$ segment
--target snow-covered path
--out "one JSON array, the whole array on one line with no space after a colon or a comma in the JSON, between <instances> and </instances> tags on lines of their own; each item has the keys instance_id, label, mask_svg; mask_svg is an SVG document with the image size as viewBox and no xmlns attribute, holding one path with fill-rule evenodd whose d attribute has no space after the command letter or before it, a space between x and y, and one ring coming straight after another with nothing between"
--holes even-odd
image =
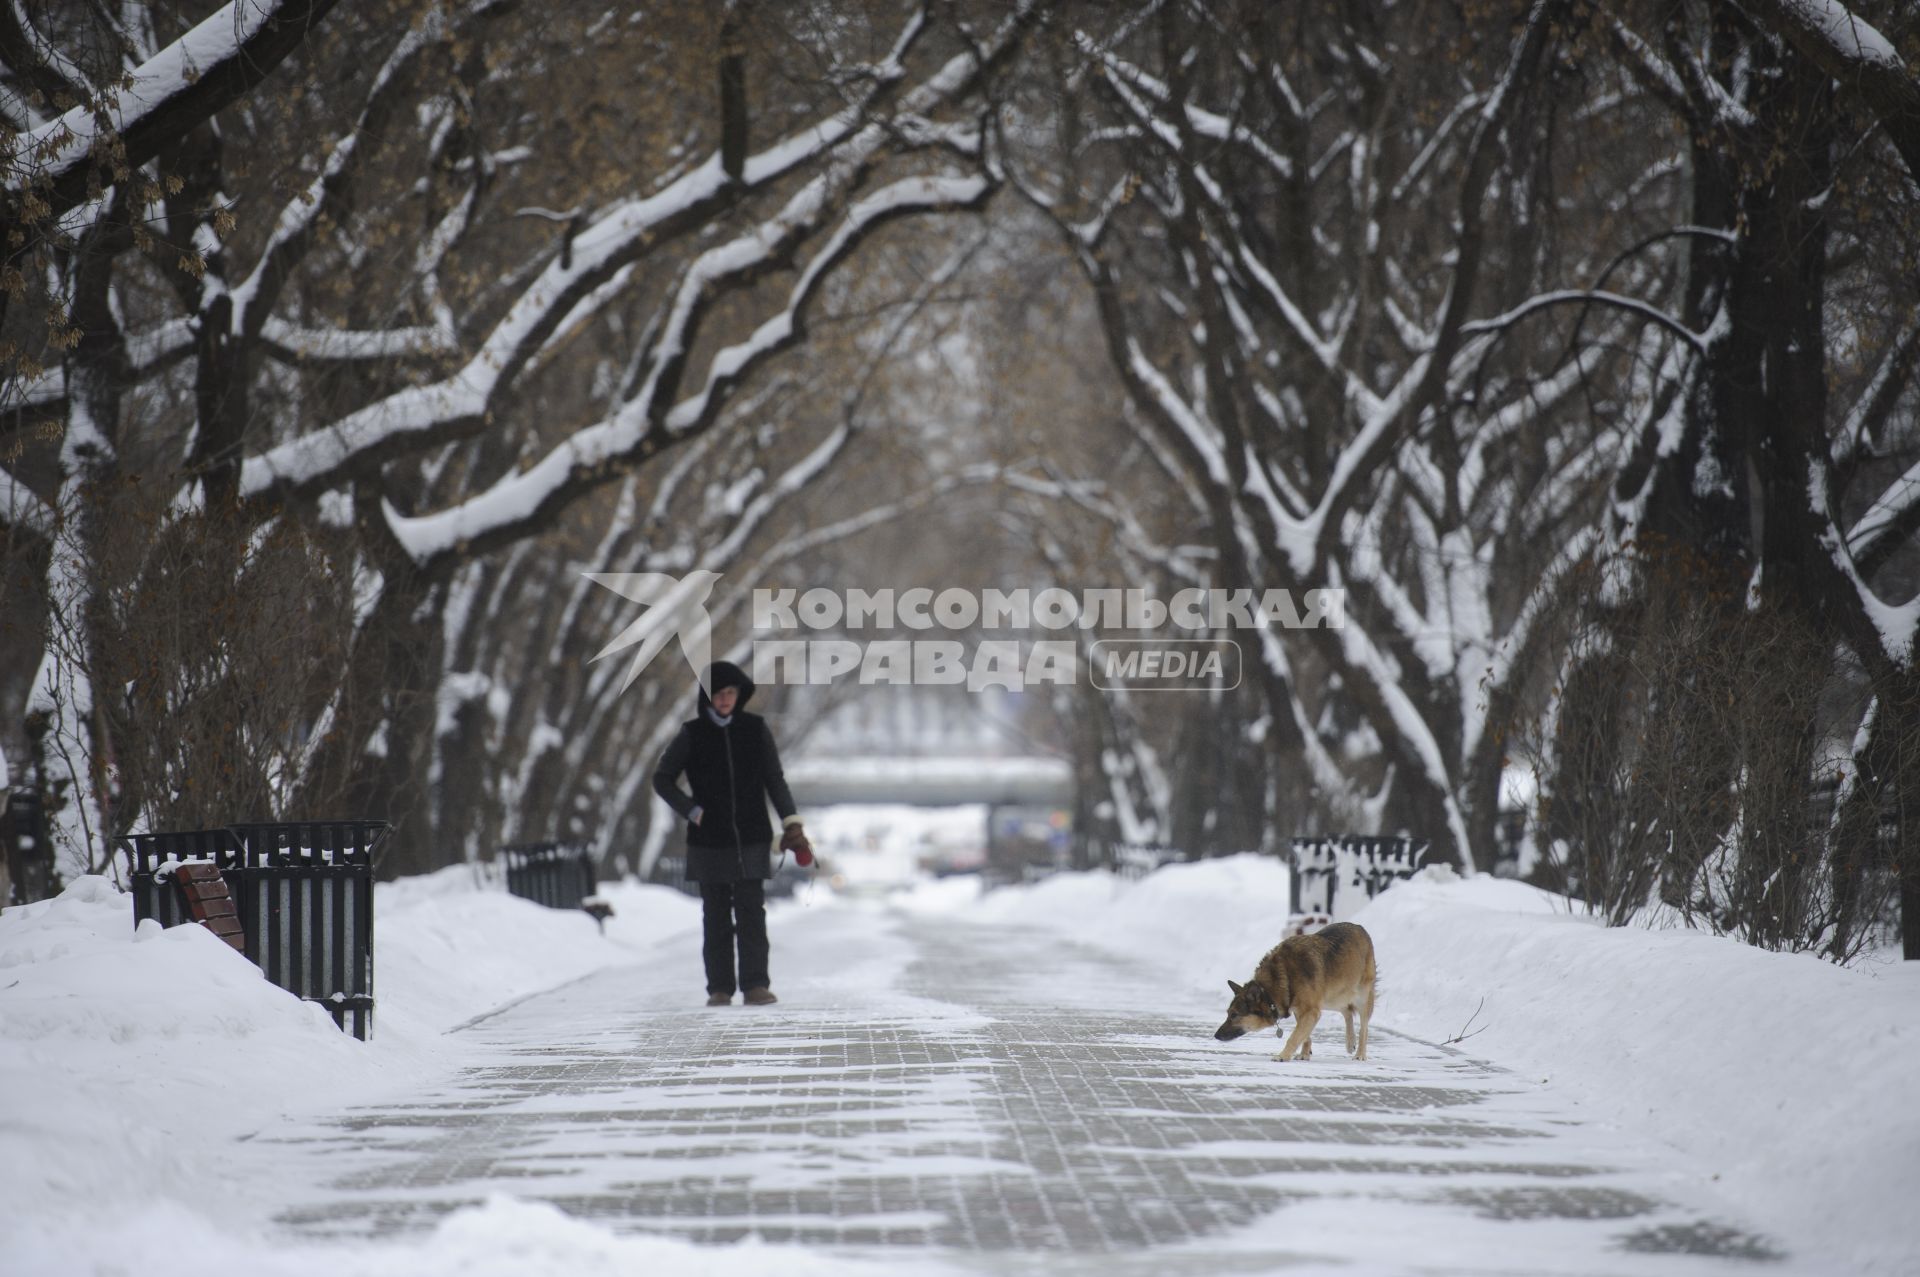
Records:
<instances>
[{"instance_id":1,"label":"snow-covered path","mask_svg":"<svg viewBox=\"0 0 1920 1277\"><path fill-rule=\"evenodd\" d=\"M1538 1082L1378 1028L1368 1063L1345 1057L1337 1017L1323 1019L1312 1063L1275 1064L1270 1035L1219 1045L1210 1036L1222 1005L1196 1005L1143 954L1130 960L1026 927L837 905L780 914L774 930L777 1007L700 1008L697 954L674 950L643 966L605 970L460 1029L462 1068L429 1092L313 1125L265 1129L237 1149L275 1187L259 1220L292 1240L414 1234L495 1192L544 1201L614 1230L719 1242L750 1236L931 1267L1005 1271L1164 1273L1339 1267L1435 1272L1628 1274L1803 1270L1753 1225L1664 1167L1661 1152L1588 1124Z\"/></svg>"}]
</instances>

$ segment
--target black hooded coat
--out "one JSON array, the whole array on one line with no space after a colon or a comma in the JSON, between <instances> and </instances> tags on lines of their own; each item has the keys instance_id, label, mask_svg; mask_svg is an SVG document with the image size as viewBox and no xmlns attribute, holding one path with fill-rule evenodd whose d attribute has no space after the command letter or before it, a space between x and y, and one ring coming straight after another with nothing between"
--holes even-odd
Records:
<instances>
[{"instance_id":1,"label":"black hooded coat","mask_svg":"<svg viewBox=\"0 0 1920 1277\"><path fill-rule=\"evenodd\" d=\"M710 718L712 702L705 688L699 694L699 714L685 723L664 752L653 774L653 789L687 822L687 879L698 883L771 878L774 826L767 813L769 799L782 820L798 811L785 779L770 729L762 717L744 711L756 685L739 666L723 661L712 665L708 683L714 692L730 686L740 689L734 710L725 727ZM699 824L691 822L695 807L702 811ZM678 784L684 773L692 794Z\"/></svg>"}]
</instances>

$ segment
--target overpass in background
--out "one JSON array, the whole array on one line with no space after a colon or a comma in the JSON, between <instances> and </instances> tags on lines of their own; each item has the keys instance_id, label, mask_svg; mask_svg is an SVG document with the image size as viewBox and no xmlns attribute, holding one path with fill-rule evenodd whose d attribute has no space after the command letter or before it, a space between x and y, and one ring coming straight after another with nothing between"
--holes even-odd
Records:
<instances>
[{"instance_id":1,"label":"overpass in background","mask_svg":"<svg viewBox=\"0 0 1920 1277\"><path fill-rule=\"evenodd\" d=\"M984 849L991 872L1015 880L1033 868L1062 866L1070 856L1076 789L1073 765L1066 758L1038 753L1022 716L1032 709L1024 697L990 688L977 695L948 687L874 687L834 704L823 689L792 687L780 710L795 729L787 733L776 723L776 736L794 745L785 758L786 778L801 809L850 806L979 807L985 811Z\"/></svg>"},{"instance_id":2,"label":"overpass in background","mask_svg":"<svg viewBox=\"0 0 1920 1277\"><path fill-rule=\"evenodd\" d=\"M979 804L991 807L1072 807L1074 796L1073 771L1066 760L1050 757L864 755L849 757L803 757L787 762L784 773L800 805L899 804L928 807Z\"/></svg>"}]
</instances>

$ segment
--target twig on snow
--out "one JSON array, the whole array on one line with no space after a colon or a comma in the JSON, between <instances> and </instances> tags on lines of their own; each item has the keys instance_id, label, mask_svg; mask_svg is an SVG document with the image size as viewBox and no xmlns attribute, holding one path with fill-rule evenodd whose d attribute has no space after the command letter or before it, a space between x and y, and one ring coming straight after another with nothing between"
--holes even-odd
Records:
<instances>
[{"instance_id":1,"label":"twig on snow","mask_svg":"<svg viewBox=\"0 0 1920 1277\"><path fill-rule=\"evenodd\" d=\"M1478 1029L1469 1030L1483 1009L1485 1000L1484 995L1473 1013L1455 1036L1443 1040L1443 1045L1453 1045L1458 1044L1483 1031L1489 1026L1483 1025Z\"/></svg>"}]
</instances>

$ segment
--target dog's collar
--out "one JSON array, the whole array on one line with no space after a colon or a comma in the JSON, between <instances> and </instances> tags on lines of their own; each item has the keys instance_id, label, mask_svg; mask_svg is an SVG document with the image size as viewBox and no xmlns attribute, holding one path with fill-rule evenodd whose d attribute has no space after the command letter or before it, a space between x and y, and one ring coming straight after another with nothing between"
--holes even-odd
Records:
<instances>
[{"instance_id":1,"label":"dog's collar","mask_svg":"<svg viewBox=\"0 0 1920 1277\"><path fill-rule=\"evenodd\" d=\"M1268 1004L1269 1009L1272 1013L1275 1020L1284 1018L1276 1000L1268 987L1255 981L1253 987L1258 989Z\"/></svg>"}]
</instances>

